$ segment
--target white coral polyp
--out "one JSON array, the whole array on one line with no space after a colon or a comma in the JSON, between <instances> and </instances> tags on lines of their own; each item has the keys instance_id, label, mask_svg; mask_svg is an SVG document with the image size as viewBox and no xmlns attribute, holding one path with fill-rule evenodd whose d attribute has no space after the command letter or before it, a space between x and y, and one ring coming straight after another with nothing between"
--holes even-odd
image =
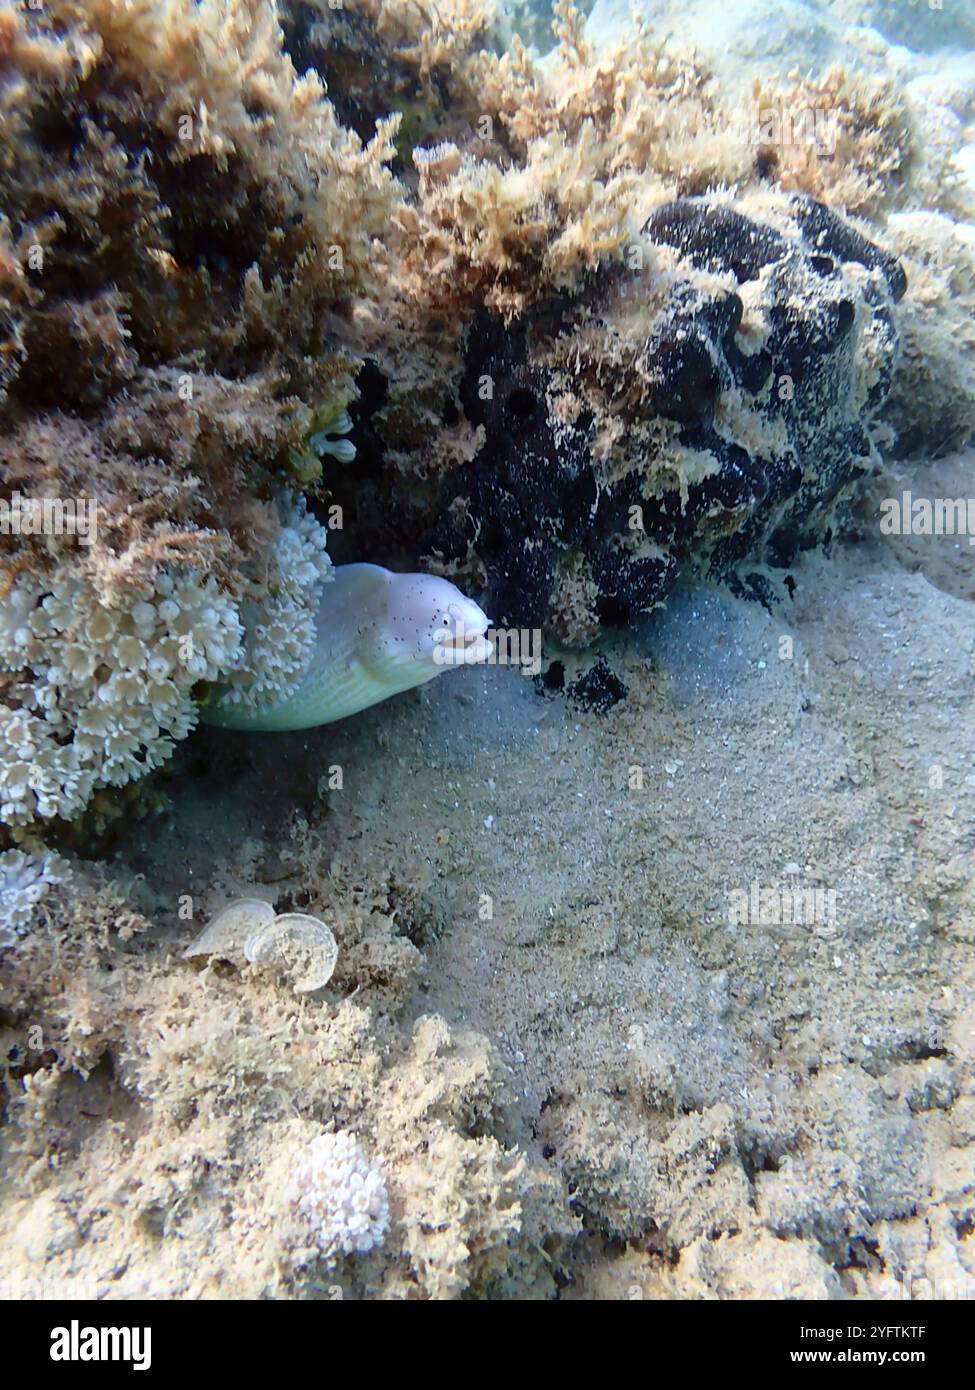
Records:
<instances>
[{"instance_id":1,"label":"white coral polyp","mask_svg":"<svg viewBox=\"0 0 975 1390\"><path fill-rule=\"evenodd\" d=\"M253 706L276 703L290 696L307 666L316 636L316 622L322 586L332 575L332 565L326 551L327 531L305 511L302 501L295 505L284 501L282 525L268 554L261 557L260 574L244 581L245 654L240 667L229 676L223 703L242 703Z\"/></svg>"},{"instance_id":2,"label":"white coral polyp","mask_svg":"<svg viewBox=\"0 0 975 1390\"><path fill-rule=\"evenodd\" d=\"M381 1244L389 1228L389 1210L387 1190L379 1169L372 1165L353 1133L341 1132L336 1134L324 1134L315 1139L294 1168L289 1189L289 1197L293 1207L312 1230L321 1253L330 1262L341 1255L366 1252Z\"/></svg>"},{"instance_id":3,"label":"white coral polyp","mask_svg":"<svg viewBox=\"0 0 975 1390\"><path fill-rule=\"evenodd\" d=\"M28 927L37 904L47 893L51 885L68 882L70 875L69 865L53 852L49 851L33 854L18 850L0 852L0 948L9 946Z\"/></svg>"},{"instance_id":4,"label":"white coral polyp","mask_svg":"<svg viewBox=\"0 0 975 1390\"><path fill-rule=\"evenodd\" d=\"M123 785L160 766L195 725L198 711L191 693L197 682L227 681L226 700L255 705L278 702L293 691L307 664L315 639L321 586L332 576L325 529L298 502L282 499L282 525L269 551L256 557L251 573L240 576L238 595L222 593L215 581L173 569L156 574L152 593L136 592L121 606L106 607L84 575L65 564L48 579L20 578L0 600L0 674L8 677L0 704L0 821L11 824L78 815L98 787Z\"/></svg>"},{"instance_id":5,"label":"white coral polyp","mask_svg":"<svg viewBox=\"0 0 975 1390\"><path fill-rule=\"evenodd\" d=\"M46 580L20 578L0 602L0 671L11 676L0 705L0 821L22 825L37 818L70 817L81 811L97 786L123 785L161 764L197 721L191 689L199 680L214 681L241 658L242 629L235 601L220 591L212 579L163 572L156 578L154 594L135 594L127 607L106 608L86 578L65 565Z\"/></svg>"}]
</instances>

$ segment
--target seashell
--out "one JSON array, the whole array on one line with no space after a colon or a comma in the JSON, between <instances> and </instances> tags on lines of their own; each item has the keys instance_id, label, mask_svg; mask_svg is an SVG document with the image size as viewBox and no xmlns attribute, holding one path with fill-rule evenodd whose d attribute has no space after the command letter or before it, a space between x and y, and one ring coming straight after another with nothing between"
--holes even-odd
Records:
<instances>
[{"instance_id":1,"label":"seashell","mask_svg":"<svg viewBox=\"0 0 975 1390\"><path fill-rule=\"evenodd\" d=\"M203 955L215 955L230 959L239 959L245 955L248 942L275 921L276 914L272 905L263 900L244 898L231 901L214 917L203 931L183 953L183 959Z\"/></svg>"},{"instance_id":2,"label":"seashell","mask_svg":"<svg viewBox=\"0 0 975 1390\"><path fill-rule=\"evenodd\" d=\"M247 940L243 951L250 964L271 966L287 974L296 993L310 993L324 986L330 979L335 969L338 951L334 936L329 927L318 918L303 913L284 913L263 926Z\"/></svg>"}]
</instances>

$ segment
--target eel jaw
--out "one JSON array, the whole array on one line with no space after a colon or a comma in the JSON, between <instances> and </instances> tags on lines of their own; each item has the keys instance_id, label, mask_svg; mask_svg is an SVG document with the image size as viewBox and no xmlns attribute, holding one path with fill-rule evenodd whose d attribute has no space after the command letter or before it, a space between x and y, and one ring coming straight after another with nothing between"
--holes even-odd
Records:
<instances>
[{"instance_id":1,"label":"eel jaw","mask_svg":"<svg viewBox=\"0 0 975 1390\"><path fill-rule=\"evenodd\" d=\"M452 632L437 633L433 656L435 664L445 666L471 665L487 662L494 653L494 644L486 634L491 620L481 615L474 626L469 622L459 621Z\"/></svg>"}]
</instances>

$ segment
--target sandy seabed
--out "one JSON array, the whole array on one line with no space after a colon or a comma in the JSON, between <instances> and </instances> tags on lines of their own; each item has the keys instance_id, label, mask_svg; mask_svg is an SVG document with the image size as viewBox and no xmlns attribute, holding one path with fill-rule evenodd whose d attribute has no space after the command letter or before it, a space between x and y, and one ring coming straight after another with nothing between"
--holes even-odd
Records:
<instances>
[{"instance_id":1,"label":"sandy seabed","mask_svg":"<svg viewBox=\"0 0 975 1390\"><path fill-rule=\"evenodd\" d=\"M794 599L771 613L706 589L685 588L638 636L605 639L601 651L629 694L605 715L582 710L511 668L462 671L344 723L305 734L250 736L199 731L166 784L168 808L118 832L109 869L138 913L133 932L91 931L91 902L59 942L39 932L4 972L3 1047L22 1047L25 1019L41 1024L46 1047L75 1056L75 1073L48 1071L8 1101L0 1230L4 1283L19 1295L363 1297L955 1297L974 1281L975 995L973 988L975 774L973 555L965 539L840 546L799 566ZM285 1193L297 1152L322 1128L352 1130L384 1164L392 1224L383 1248L329 1266L297 1235ZM266 970L181 959L181 950L222 902L245 893L322 915L339 939L340 969L322 994L300 1000ZM594 659L550 652L565 663L569 682Z\"/></svg>"}]
</instances>

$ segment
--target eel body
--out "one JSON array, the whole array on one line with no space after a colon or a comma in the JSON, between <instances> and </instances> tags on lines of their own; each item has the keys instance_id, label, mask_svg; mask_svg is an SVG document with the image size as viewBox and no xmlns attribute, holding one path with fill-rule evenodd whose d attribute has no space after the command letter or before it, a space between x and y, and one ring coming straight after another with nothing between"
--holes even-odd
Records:
<instances>
[{"instance_id":1,"label":"eel body","mask_svg":"<svg viewBox=\"0 0 975 1390\"><path fill-rule=\"evenodd\" d=\"M218 687L200 711L203 723L233 729L259 731L291 731L334 722L427 681L452 667L488 660L493 648L486 634L490 622L478 606L447 580L425 574L396 574L376 565L364 563L336 566L333 579L325 584L317 619L316 642L308 664L295 690L280 702L256 706L228 699L226 689Z\"/></svg>"}]
</instances>

